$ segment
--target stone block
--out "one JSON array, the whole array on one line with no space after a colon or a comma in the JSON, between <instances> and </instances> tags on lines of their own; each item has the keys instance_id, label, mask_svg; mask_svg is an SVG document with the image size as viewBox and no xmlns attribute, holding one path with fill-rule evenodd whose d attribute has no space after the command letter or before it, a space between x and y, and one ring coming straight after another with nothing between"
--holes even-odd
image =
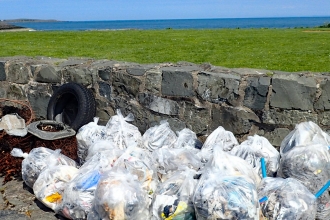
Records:
<instances>
[{"instance_id":1,"label":"stone block","mask_svg":"<svg viewBox=\"0 0 330 220\"><path fill-rule=\"evenodd\" d=\"M200 97L207 101L214 103L223 103L221 102L232 104L230 105L235 105L235 103L239 97L239 91L240 77L236 75L232 74L215 73L203 71L198 74L198 86L197 91Z\"/></svg>"},{"instance_id":2,"label":"stone block","mask_svg":"<svg viewBox=\"0 0 330 220\"><path fill-rule=\"evenodd\" d=\"M128 74L135 76L143 76L149 68L147 67L138 66L136 67L128 67L126 70Z\"/></svg>"},{"instance_id":3,"label":"stone block","mask_svg":"<svg viewBox=\"0 0 330 220\"><path fill-rule=\"evenodd\" d=\"M110 80L111 75L112 71L112 69L110 68L106 68L104 69L99 69L98 72L99 77L103 80L106 81Z\"/></svg>"},{"instance_id":4,"label":"stone block","mask_svg":"<svg viewBox=\"0 0 330 220\"><path fill-rule=\"evenodd\" d=\"M61 83L61 77L60 73L56 71L54 67L50 65L40 64L42 65L37 65L31 66L32 72L33 75L36 82L47 83Z\"/></svg>"},{"instance_id":5,"label":"stone block","mask_svg":"<svg viewBox=\"0 0 330 220\"><path fill-rule=\"evenodd\" d=\"M26 84L28 83L30 79L30 75L28 67L26 67L24 63L20 62L16 62L18 63L10 63L8 69L7 81L12 82L20 84Z\"/></svg>"},{"instance_id":6,"label":"stone block","mask_svg":"<svg viewBox=\"0 0 330 220\"><path fill-rule=\"evenodd\" d=\"M7 92L9 87L9 83L6 81L0 81L0 98L6 98L7 96Z\"/></svg>"},{"instance_id":7,"label":"stone block","mask_svg":"<svg viewBox=\"0 0 330 220\"><path fill-rule=\"evenodd\" d=\"M271 109L268 111L264 111L262 115L262 122L266 124L282 125L289 126L298 124L302 122L308 121L312 121L316 123L318 122L318 116L316 113L308 112L309 111L289 110Z\"/></svg>"},{"instance_id":8,"label":"stone block","mask_svg":"<svg viewBox=\"0 0 330 220\"><path fill-rule=\"evenodd\" d=\"M98 82L99 88L99 94L104 97L110 101L111 101L111 87L108 83L102 82Z\"/></svg>"},{"instance_id":9,"label":"stone block","mask_svg":"<svg viewBox=\"0 0 330 220\"><path fill-rule=\"evenodd\" d=\"M115 74L113 74L112 79L113 91L119 95L128 95L132 97L136 97L139 92L139 88L142 82L141 81L141 80L134 77L130 75L126 74L122 72L118 72Z\"/></svg>"},{"instance_id":10,"label":"stone block","mask_svg":"<svg viewBox=\"0 0 330 220\"><path fill-rule=\"evenodd\" d=\"M7 77L6 76L5 66L6 62L4 61L0 61L0 81L5 81Z\"/></svg>"},{"instance_id":11,"label":"stone block","mask_svg":"<svg viewBox=\"0 0 330 220\"><path fill-rule=\"evenodd\" d=\"M315 102L314 107L315 109L320 110L330 110L330 80L325 80L327 81L322 81L320 84L321 94L317 101Z\"/></svg>"},{"instance_id":12,"label":"stone block","mask_svg":"<svg viewBox=\"0 0 330 220\"><path fill-rule=\"evenodd\" d=\"M270 102L270 106L285 109L309 110L313 110L313 103L316 96L316 89L317 91L315 79L311 77L302 76L297 73L279 73L274 75L272 81L272 92Z\"/></svg>"},{"instance_id":13,"label":"stone block","mask_svg":"<svg viewBox=\"0 0 330 220\"><path fill-rule=\"evenodd\" d=\"M291 131L287 128L276 128L272 131L268 131L260 130L258 133L258 135L262 136L268 139L268 140L278 151L280 146L283 140L290 132Z\"/></svg>"},{"instance_id":14,"label":"stone block","mask_svg":"<svg viewBox=\"0 0 330 220\"><path fill-rule=\"evenodd\" d=\"M198 107L196 106L192 103L186 102L185 104L184 115L183 115L185 123L186 123L187 127L193 131L198 135L203 135L207 134L209 126L211 120L210 109L202 107Z\"/></svg>"},{"instance_id":15,"label":"stone block","mask_svg":"<svg viewBox=\"0 0 330 220\"><path fill-rule=\"evenodd\" d=\"M37 118L47 118L47 109L48 105L51 95L51 90L47 84L35 83L29 85L27 96L33 110Z\"/></svg>"},{"instance_id":16,"label":"stone block","mask_svg":"<svg viewBox=\"0 0 330 220\"><path fill-rule=\"evenodd\" d=\"M141 92L138 96L140 104L152 111L163 114L168 115L178 115L179 113L179 106L177 102L172 100L156 96L152 94L142 93Z\"/></svg>"},{"instance_id":17,"label":"stone block","mask_svg":"<svg viewBox=\"0 0 330 220\"><path fill-rule=\"evenodd\" d=\"M7 97L8 99L25 100L26 98L26 94L24 90L24 85L12 84L10 85L9 85L7 93Z\"/></svg>"},{"instance_id":18,"label":"stone block","mask_svg":"<svg viewBox=\"0 0 330 220\"><path fill-rule=\"evenodd\" d=\"M162 68L162 95L170 96L185 97L191 97L194 95L193 82L193 77L191 72L186 70L189 70L189 68L185 69L186 68L182 68L178 69L173 67L165 67L167 68Z\"/></svg>"},{"instance_id":19,"label":"stone block","mask_svg":"<svg viewBox=\"0 0 330 220\"><path fill-rule=\"evenodd\" d=\"M69 67L65 68L61 71L63 75L64 80L67 82L74 82L79 83L85 86L92 84L93 80L93 72L89 69L85 67Z\"/></svg>"},{"instance_id":20,"label":"stone block","mask_svg":"<svg viewBox=\"0 0 330 220\"><path fill-rule=\"evenodd\" d=\"M268 90L270 83L270 77L251 77L247 78L247 86L245 90L244 102L244 106L249 107L247 108L258 110L264 109L267 99Z\"/></svg>"},{"instance_id":21,"label":"stone block","mask_svg":"<svg viewBox=\"0 0 330 220\"><path fill-rule=\"evenodd\" d=\"M145 87L146 91L157 95L160 95L162 82L162 73L160 70L156 69L151 69L146 72L146 76Z\"/></svg>"},{"instance_id":22,"label":"stone block","mask_svg":"<svg viewBox=\"0 0 330 220\"><path fill-rule=\"evenodd\" d=\"M240 107L221 106L213 105L211 115L211 130L215 130L217 127L221 126L237 135L245 134L249 133L250 130L255 121L256 122L260 123L260 121L257 115L249 109L248 108Z\"/></svg>"}]
</instances>

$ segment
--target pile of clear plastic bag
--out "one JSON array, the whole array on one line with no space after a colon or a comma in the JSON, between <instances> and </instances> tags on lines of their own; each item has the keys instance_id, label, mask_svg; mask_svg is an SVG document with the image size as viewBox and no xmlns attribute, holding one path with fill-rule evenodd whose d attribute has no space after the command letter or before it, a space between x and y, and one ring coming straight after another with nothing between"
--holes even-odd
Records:
<instances>
[{"instance_id":1,"label":"pile of clear plastic bag","mask_svg":"<svg viewBox=\"0 0 330 220\"><path fill-rule=\"evenodd\" d=\"M196 135L194 132L187 128L185 128L178 132L177 133L177 139L174 145L174 148L186 148L196 152L202 148L203 144L202 142L198 140Z\"/></svg>"},{"instance_id":2,"label":"pile of clear plastic bag","mask_svg":"<svg viewBox=\"0 0 330 220\"><path fill-rule=\"evenodd\" d=\"M141 220L149 218L149 214L148 205L149 203L146 192L142 189L141 183L138 181L136 176L131 174L127 170L115 169L103 174L97 186L95 193L95 198L93 202L93 207L92 211L88 215L88 220L95 220L99 219L108 220L119 220L130 219Z\"/></svg>"},{"instance_id":3,"label":"pile of clear plastic bag","mask_svg":"<svg viewBox=\"0 0 330 220\"><path fill-rule=\"evenodd\" d=\"M266 162L267 174L268 176L273 177L276 173L279 167L280 155L278 151L271 145L267 139L258 135L250 136L244 141L238 146L234 146L230 152L230 154L241 157L254 167L261 177L262 176L260 158L264 158Z\"/></svg>"},{"instance_id":4,"label":"pile of clear plastic bag","mask_svg":"<svg viewBox=\"0 0 330 220\"><path fill-rule=\"evenodd\" d=\"M143 139L144 147L150 151L152 152L153 151L160 148L164 147L173 148L176 141L177 141L177 137L175 133L171 129L168 122L166 121L161 121L159 125L154 126L148 129L143 135Z\"/></svg>"},{"instance_id":5,"label":"pile of clear plastic bag","mask_svg":"<svg viewBox=\"0 0 330 220\"><path fill-rule=\"evenodd\" d=\"M32 188L39 175L44 168L52 161L57 165L65 165L72 166L76 167L77 165L75 161L64 155L60 153L59 149L54 151L48 148L43 147L39 147L31 150L29 154L23 153L21 149L15 148L11 151L11 155L15 157L23 157L22 166L22 178L25 183L31 188Z\"/></svg>"},{"instance_id":6,"label":"pile of clear plastic bag","mask_svg":"<svg viewBox=\"0 0 330 220\"><path fill-rule=\"evenodd\" d=\"M330 178L330 154L327 145L319 144L311 144L309 145L304 145L296 146L282 155L278 176L285 178L289 178L289 177L297 179L313 193L315 193L324 185L325 185ZM318 219L330 219L330 197L329 193L325 193L317 200L318 204L317 215Z\"/></svg>"},{"instance_id":7,"label":"pile of clear plastic bag","mask_svg":"<svg viewBox=\"0 0 330 220\"><path fill-rule=\"evenodd\" d=\"M195 171L187 168L184 170L175 172L169 179L159 185L155 194L152 204L152 220L195 220L195 213L192 198L197 181L194 179Z\"/></svg>"},{"instance_id":8,"label":"pile of clear plastic bag","mask_svg":"<svg viewBox=\"0 0 330 220\"><path fill-rule=\"evenodd\" d=\"M267 219L272 220L311 220L315 219L316 215L317 206L316 205L316 197L302 184L297 180L293 178L281 179L283 178L272 178L268 177L263 179L258 189L258 196L262 200L260 204L262 213Z\"/></svg>"},{"instance_id":9,"label":"pile of clear plastic bag","mask_svg":"<svg viewBox=\"0 0 330 220\"><path fill-rule=\"evenodd\" d=\"M96 154L100 152L112 151L112 154L115 155L120 155L124 153L124 150L119 149L114 143L109 140L100 140L90 145L90 147L88 149L86 158L85 158L87 162L90 158L91 158Z\"/></svg>"}]
</instances>

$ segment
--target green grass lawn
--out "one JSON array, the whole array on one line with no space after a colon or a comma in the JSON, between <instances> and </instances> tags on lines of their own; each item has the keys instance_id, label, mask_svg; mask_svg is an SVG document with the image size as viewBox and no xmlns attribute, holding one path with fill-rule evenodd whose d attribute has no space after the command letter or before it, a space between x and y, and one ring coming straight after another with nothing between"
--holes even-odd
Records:
<instances>
[{"instance_id":1,"label":"green grass lawn","mask_svg":"<svg viewBox=\"0 0 330 220\"><path fill-rule=\"evenodd\" d=\"M133 30L111 31L78 31L72 32L62 31L10 32L0 32L0 57L20 55L31 56L45 56L61 58L76 57L89 57L97 59L107 59L143 63L156 63L186 61L198 64L203 63L209 63L213 65L234 68L241 67L288 71L292 72L299 71L330 72L330 34L329 29L228 29L206 30Z\"/></svg>"}]
</instances>

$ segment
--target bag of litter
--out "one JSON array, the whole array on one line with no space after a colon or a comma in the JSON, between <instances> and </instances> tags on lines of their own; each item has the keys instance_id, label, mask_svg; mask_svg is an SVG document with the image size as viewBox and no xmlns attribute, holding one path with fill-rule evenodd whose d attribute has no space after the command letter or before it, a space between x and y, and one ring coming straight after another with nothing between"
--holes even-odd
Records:
<instances>
[{"instance_id":1,"label":"bag of litter","mask_svg":"<svg viewBox=\"0 0 330 220\"><path fill-rule=\"evenodd\" d=\"M194 207L192 202L192 198L196 184L197 184L197 180L193 178L196 172L193 170L187 168L184 170L175 172L171 177L164 182L160 184L157 188L152 204L152 220L192 220L196 219L195 214Z\"/></svg>"},{"instance_id":2,"label":"bag of litter","mask_svg":"<svg viewBox=\"0 0 330 220\"><path fill-rule=\"evenodd\" d=\"M118 148L123 150L129 147L141 147L142 145L142 137L140 132L137 127L127 122L130 122L134 120L134 116L131 113L124 117L119 109L117 109L116 113L118 114L116 115L111 117L107 124L106 125L106 130L107 138L105 139L109 140L114 143Z\"/></svg>"},{"instance_id":3,"label":"bag of litter","mask_svg":"<svg viewBox=\"0 0 330 220\"><path fill-rule=\"evenodd\" d=\"M198 140L196 135L194 132L187 128L185 128L178 132L177 133L177 139L174 145L174 148L185 148L193 150L195 150L195 152L198 152L198 148L199 150L202 148L203 144L202 142Z\"/></svg>"},{"instance_id":4,"label":"bag of litter","mask_svg":"<svg viewBox=\"0 0 330 220\"><path fill-rule=\"evenodd\" d=\"M152 152L152 157L153 163L157 170L158 175L162 182L169 178L172 174L178 170L186 167L198 171L202 167L201 158L190 149L186 148L171 148L163 147L156 150Z\"/></svg>"},{"instance_id":5,"label":"bag of litter","mask_svg":"<svg viewBox=\"0 0 330 220\"><path fill-rule=\"evenodd\" d=\"M160 122L160 125L157 125L148 129L143 135L143 139L144 147L150 151L152 152L153 151L159 148L165 147L172 148L174 147L174 143L176 142L177 138L176 134L171 129L168 122L164 120Z\"/></svg>"},{"instance_id":6,"label":"bag of litter","mask_svg":"<svg viewBox=\"0 0 330 220\"><path fill-rule=\"evenodd\" d=\"M63 192L66 187L67 183L73 179L78 173L78 169L72 166L62 165L51 165L43 169L33 186L33 190L35 195L37 199L45 205L53 210L55 210L62 201Z\"/></svg>"},{"instance_id":7,"label":"bag of litter","mask_svg":"<svg viewBox=\"0 0 330 220\"><path fill-rule=\"evenodd\" d=\"M212 154L213 150L215 146L220 146L223 151L229 151L235 146L239 145L239 144L233 133L229 131L227 131L222 127L220 126L210 134L207 138L201 150L201 154L202 160L203 162L207 162L210 158Z\"/></svg>"},{"instance_id":8,"label":"bag of litter","mask_svg":"<svg viewBox=\"0 0 330 220\"><path fill-rule=\"evenodd\" d=\"M23 157L22 166L22 178L25 183L31 188L32 188L39 175L44 168L52 161L57 165L65 165L77 167L76 162L68 157L60 153L60 149L54 151L48 148L42 147L34 148L28 153L23 153L21 149L15 148L11 151L11 155L15 157Z\"/></svg>"},{"instance_id":9,"label":"bag of litter","mask_svg":"<svg viewBox=\"0 0 330 220\"><path fill-rule=\"evenodd\" d=\"M95 155L87 161L80 167L77 175L67 185L63 193L62 202L55 210L56 213L70 219L85 219L90 211L92 207L92 203L97 185L100 179L102 174L107 171L112 169L116 160L118 159L119 155L113 155L111 151L104 151Z\"/></svg>"},{"instance_id":10,"label":"bag of litter","mask_svg":"<svg viewBox=\"0 0 330 220\"><path fill-rule=\"evenodd\" d=\"M142 220L149 219L149 203L146 192L142 189L141 183L138 181L136 176L131 174L126 170L117 169L116 171L112 170L104 174L100 180L98 184L97 188L95 192L95 198L93 201L93 209L89 214L87 219L90 220L102 219L103 220Z\"/></svg>"},{"instance_id":11,"label":"bag of litter","mask_svg":"<svg viewBox=\"0 0 330 220\"><path fill-rule=\"evenodd\" d=\"M316 203L316 197L302 184L298 181L292 178L283 179L281 178L274 178L268 177L263 179L258 189L258 195L260 200L260 204L261 210L263 214L267 219L272 220L314 220L316 217L316 212L317 208Z\"/></svg>"},{"instance_id":12,"label":"bag of litter","mask_svg":"<svg viewBox=\"0 0 330 220\"><path fill-rule=\"evenodd\" d=\"M91 158L96 154L100 152L109 151L113 151L113 154L116 155L120 155L124 153L124 150L119 149L114 143L109 140L99 140L91 145L88 149L88 151L87 155L85 159L85 161L87 161Z\"/></svg>"},{"instance_id":13,"label":"bag of litter","mask_svg":"<svg viewBox=\"0 0 330 220\"><path fill-rule=\"evenodd\" d=\"M208 172L203 174L202 174L195 191L193 198L193 202L198 220L230 219L259 220L259 207L256 186L252 180L245 176L225 176L220 172Z\"/></svg>"},{"instance_id":14,"label":"bag of litter","mask_svg":"<svg viewBox=\"0 0 330 220\"><path fill-rule=\"evenodd\" d=\"M143 189L150 198L150 202L158 184L158 178L156 170L153 165L150 153L148 150L136 147L131 147L126 149L125 153L122 154L115 163L114 168L120 168L125 169L133 175L137 176L138 181L142 184Z\"/></svg>"},{"instance_id":15,"label":"bag of litter","mask_svg":"<svg viewBox=\"0 0 330 220\"><path fill-rule=\"evenodd\" d=\"M86 156L87 156L89 147L99 140L103 140L107 138L106 137L105 126L102 126L97 124L99 119L98 117L94 117L94 121L87 124L81 127L78 131L76 135L78 150L77 152L79 160L80 165L81 165L85 162Z\"/></svg>"},{"instance_id":16,"label":"bag of litter","mask_svg":"<svg viewBox=\"0 0 330 220\"><path fill-rule=\"evenodd\" d=\"M298 180L305 186L314 194L330 179L330 154L328 150L328 146L320 144L314 144L310 145L304 145L296 146L286 153L282 155L278 176L285 178L291 177ZM330 219L330 197L329 193L325 193L317 200L318 206L317 211L317 215L318 219Z\"/></svg>"},{"instance_id":17,"label":"bag of litter","mask_svg":"<svg viewBox=\"0 0 330 220\"><path fill-rule=\"evenodd\" d=\"M278 169L279 165L280 155L278 151L274 148L266 138L256 135L252 136L249 136L246 141L243 141L239 146L234 146L230 152L230 154L240 157L252 165L257 172L262 177L260 158L264 158L266 163L267 176L273 177L276 173Z\"/></svg>"},{"instance_id":18,"label":"bag of litter","mask_svg":"<svg viewBox=\"0 0 330 220\"><path fill-rule=\"evenodd\" d=\"M316 144L323 144L329 146L330 144L330 136L321 129L318 125L311 121L307 121L309 122L303 122L299 124L296 125L294 130L293 130L285 137L281 143L280 149L280 153L281 155L287 152L293 148L294 147L299 145Z\"/></svg>"}]
</instances>

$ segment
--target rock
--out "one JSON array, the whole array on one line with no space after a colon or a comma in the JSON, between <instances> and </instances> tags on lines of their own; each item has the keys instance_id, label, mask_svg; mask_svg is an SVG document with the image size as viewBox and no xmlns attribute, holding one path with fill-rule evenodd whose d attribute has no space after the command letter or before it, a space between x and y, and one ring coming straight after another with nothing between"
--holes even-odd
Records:
<instances>
[{"instance_id":1,"label":"rock","mask_svg":"<svg viewBox=\"0 0 330 220\"><path fill-rule=\"evenodd\" d=\"M12 85L9 85L7 93L7 97L8 99L25 100L26 98L26 94L24 90L24 85L10 84Z\"/></svg>"},{"instance_id":2,"label":"rock","mask_svg":"<svg viewBox=\"0 0 330 220\"><path fill-rule=\"evenodd\" d=\"M51 92L50 89L47 84L33 83L35 84L30 83L32 84L29 84L29 87L27 95L29 101L33 109L34 113L37 118L42 118L46 119L47 117L47 111L48 105L51 95L50 96Z\"/></svg>"},{"instance_id":3,"label":"rock","mask_svg":"<svg viewBox=\"0 0 330 220\"><path fill-rule=\"evenodd\" d=\"M151 69L146 72L146 77L145 88L147 92L152 93L156 95L160 95L162 82L162 73L160 70L156 69Z\"/></svg>"},{"instance_id":4,"label":"rock","mask_svg":"<svg viewBox=\"0 0 330 220\"><path fill-rule=\"evenodd\" d=\"M42 65L35 65L31 66L32 72L33 75L36 82L47 83L61 83L61 75L57 72L53 66L45 64L40 64Z\"/></svg>"},{"instance_id":5,"label":"rock","mask_svg":"<svg viewBox=\"0 0 330 220\"><path fill-rule=\"evenodd\" d=\"M266 124L283 125L288 126L297 124L303 122L308 121L312 121L316 123L318 122L318 116L316 113L312 113L307 111L291 110L287 110L271 109L268 111L264 111L262 117L262 122Z\"/></svg>"},{"instance_id":6,"label":"rock","mask_svg":"<svg viewBox=\"0 0 330 220\"><path fill-rule=\"evenodd\" d=\"M85 67L67 67L63 69L62 68L61 72L63 75L64 80L67 82L74 82L79 83L85 86L90 85L92 84L93 80L93 72L89 69Z\"/></svg>"},{"instance_id":7,"label":"rock","mask_svg":"<svg viewBox=\"0 0 330 220\"><path fill-rule=\"evenodd\" d=\"M117 72L119 73L113 74L113 76L112 83L114 91L117 95L128 95L131 97L136 97L138 94L140 85L142 84L141 80L132 76L122 72Z\"/></svg>"},{"instance_id":8,"label":"rock","mask_svg":"<svg viewBox=\"0 0 330 220\"><path fill-rule=\"evenodd\" d=\"M275 147L276 147L278 151L283 139L292 131L287 128L276 128L272 131L264 131L262 130L258 131L258 135L260 135L268 139L269 142Z\"/></svg>"},{"instance_id":9,"label":"rock","mask_svg":"<svg viewBox=\"0 0 330 220\"><path fill-rule=\"evenodd\" d=\"M270 83L270 77L249 77L247 80L247 86L245 90L244 102L244 106L245 106L251 109L259 110L264 109L267 99L268 90Z\"/></svg>"},{"instance_id":10,"label":"rock","mask_svg":"<svg viewBox=\"0 0 330 220\"><path fill-rule=\"evenodd\" d=\"M26 84L29 82L30 78L30 73L28 67L26 67L24 63L20 62L11 62L13 63L9 63L7 78L8 81L11 82L21 84Z\"/></svg>"},{"instance_id":11,"label":"rock","mask_svg":"<svg viewBox=\"0 0 330 220\"><path fill-rule=\"evenodd\" d=\"M210 112L208 108L200 107L195 106L193 103L186 102L185 104L184 115L184 120L186 123L188 128L195 132L198 136L207 134L208 128L209 128L210 118Z\"/></svg>"},{"instance_id":12,"label":"rock","mask_svg":"<svg viewBox=\"0 0 330 220\"><path fill-rule=\"evenodd\" d=\"M141 104L145 107L155 112L167 115L178 115L179 113L179 106L177 102L172 100L160 97L150 94L145 93L141 93L138 95L140 104Z\"/></svg>"},{"instance_id":13,"label":"rock","mask_svg":"<svg viewBox=\"0 0 330 220\"><path fill-rule=\"evenodd\" d=\"M315 109L320 110L330 110L330 101L329 103L330 97L330 79L328 79L326 80L321 82L320 84L320 88L322 92L318 100L315 102L314 107Z\"/></svg>"},{"instance_id":14,"label":"rock","mask_svg":"<svg viewBox=\"0 0 330 220\"><path fill-rule=\"evenodd\" d=\"M5 68L6 61L0 61L0 81L6 81L7 80Z\"/></svg>"},{"instance_id":15,"label":"rock","mask_svg":"<svg viewBox=\"0 0 330 220\"><path fill-rule=\"evenodd\" d=\"M110 101L111 101L111 87L108 83L102 82L100 82L102 81L98 82L99 88L99 92L100 96L103 96L104 97Z\"/></svg>"}]
</instances>

